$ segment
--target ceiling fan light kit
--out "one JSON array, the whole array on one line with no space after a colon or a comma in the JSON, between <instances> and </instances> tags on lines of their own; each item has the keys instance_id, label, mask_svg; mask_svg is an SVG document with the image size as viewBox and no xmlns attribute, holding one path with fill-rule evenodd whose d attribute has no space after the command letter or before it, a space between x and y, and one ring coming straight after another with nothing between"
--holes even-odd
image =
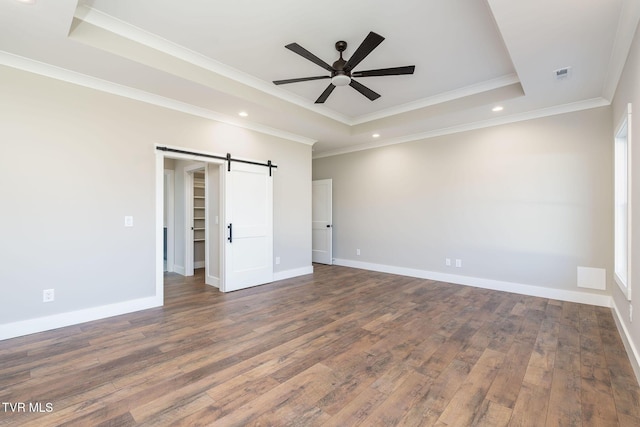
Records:
<instances>
[{"instance_id":1,"label":"ceiling fan light kit","mask_svg":"<svg viewBox=\"0 0 640 427\"><path fill-rule=\"evenodd\" d=\"M335 74L331 79L331 83L336 86L345 86L350 84L351 80L351 79L348 75L344 74Z\"/></svg>"},{"instance_id":2,"label":"ceiling fan light kit","mask_svg":"<svg viewBox=\"0 0 640 427\"><path fill-rule=\"evenodd\" d=\"M381 69L358 71L352 70L377 47L385 38L373 32L370 32L347 62L343 58L342 53L346 50L347 42L339 41L334 45L340 56L331 66L296 43L292 43L284 47L288 49L330 72L330 75L316 76L272 81L277 85L324 79L331 79L331 83L314 103L324 103L332 92L337 86L350 86L373 102L380 95L352 78L380 76L414 74L415 65Z\"/></svg>"}]
</instances>

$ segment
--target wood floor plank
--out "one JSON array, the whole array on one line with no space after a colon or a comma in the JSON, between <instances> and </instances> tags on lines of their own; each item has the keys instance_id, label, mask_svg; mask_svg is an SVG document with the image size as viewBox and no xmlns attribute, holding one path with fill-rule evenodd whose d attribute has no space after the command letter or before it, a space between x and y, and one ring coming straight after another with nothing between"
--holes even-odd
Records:
<instances>
[{"instance_id":1,"label":"wood floor plank","mask_svg":"<svg viewBox=\"0 0 640 427\"><path fill-rule=\"evenodd\" d=\"M452 398L438 420L448 425L471 425L473 421L481 410L482 404L490 387L498 372L498 371L504 360L505 354L488 348L473 367L458 391Z\"/></svg>"},{"instance_id":2,"label":"wood floor plank","mask_svg":"<svg viewBox=\"0 0 640 427\"><path fill-rule=\"evenodd\" d=\"M206 395L200 395L188 401L181 402L177 405L169 405L158 408L157 406L149 412L142 415L138 412L131 412L132 417L136 420L136 425L144 425L167 426L180 421L198 412L203 409L211 407L213 403L210 397ZM196 425L195 422L190 425Z\"/></svg>"},{"instance_id":3,"label":"wood floor plank","mask_svg":"<svg viewBox=\"0 0 640 427\"><path fill-rule=\"evenodd\" d=\"M415 406L419 407L423 414L430 412L440 415L463 384L469 374L471 367L468 363L454 359L447 367L433 382L426 394Z\"/></svg>"},{"instance_id":4,"label":"wood floor plank","mask_svg":"<svg viewBox=\"0 0 640 427\"><path fill-rule=\"evenodd\" d=\"M317 411L313 410L317 401L329 391L334 380L334 374L331 369L321 364L316 364L276 387L269 393L260 395L252 401L242 406L237 410L215 421L211 426L252 425L273 425L277 422L283 425L291 425L296 417L301 417L311 410L319 418L321 414Z\"/></svg>"},{"instance_id":5,"label":"wood floor plank","mask_svg":"<svg viewBox=\"0 0 640 427\"><path fill-rule=\"evenodd\" d=\"M423 395L434 379L414 372L412 373L407 372L402 376L397 378L397 385L392 388L392 392L388 394L386 399L375 408L364 421L363 425L380 426L396 426L402 420L412 407L414 402L419 396Z\"/></svg>"},{"instance_id":6,"label":"wood floor plank","mask_svg":"<svg viewBox=\"0 0 640 427\"><path fill-rule=\"evenodd\" d=\"M550 389L536 384L532 384L525 381L522 385L513 409L509 425L516 427L538 427L546 424L546 419L549 402Z\"/></svg>"},{"instance_id":7,"label":"wood floor plank","mask_svg":"<svg viewBox=\"0 0 640 427\"><path fill-rule=\"evenodd\" d=\"M429 359L416 368L418 371L434 378L438 377L445 369L468 344L468 342L475 334L479 330L481 325L471 320L463 325L449 338L444 340L443 344L439 346Z\"/></svg>"},{"instance_id":8,"label":"wood floor plank","mask_svg":"<svg viewBox=\"0 0 640 427\"><path fill-rule=\"evenodd\" d=\"M254 377L248 374L236 377L207 391L207 395L212 399L215 405L219 410L219 415L225 415L248 403L261 395L269 392L276 387L278 387L281 383L267 375Z\"/></svg>"},{"instance_id":9,"label":"wood floor plank","mask_svg":"<svg viewBox=\"0 0 640 427\"><path fill-rule=\"evenodd\" d=\"M579 372L563 370L556 367L554 370L550 394L546 426L570 426L582 424L582 407L581 380Z\"/></svg>"},{"instance_id":10,"label":"wood floor plank","mask_svg":"<svg viewBox=\"0 0 640 427\"><path fill-rule=\"evenodd\" d=\"M389 396L371 388L367 388L358 394L337 413L325 422L323 426L330 427L336 427L351 426L356 427L364 424L369 415Z\"/></svg>"},{"instance_id":11,"label":"wood floor plank","mask_svg":"<svg viewBox=\"0 0 640 427\"><path fill-rule=\"evenodd\" d=\"M583 425L588 426L594 426L606 424L607 420L610 422L618 421L617 413L611 386L609 372L605 369L589 366L585 366L582 371L581 378L581 397L583 417Z\"/></svg>"},{"instance_id":12,"label":"wood floor plank","mask_svg":"<svg viewBox=\"0 0 640 427\"><path fill-rule=\"evenodd\" d=\"M52 412L23 411L0 408L0 426L118 425L191 426L197 425L408 426L536 426L569 425L640 426L640 390L610 309L336 266L315 265L313 274L226 294L206 285L202 269L187 278L172 273L165 276L165 306L0 342L0 403L52 403Z\"/></svg>"},{"instance_id":13,"label":"wood floor plank","mask_svg":"<svg viewBox=\"0 0 640 427\"><path fill-rule=\"evenodd\" d=\"M489 400L485 400L481 406L472 422L472 426L495 427L508 426L512 415L512 410Z\"/></svg>"},{"instance_id":14,"label":"wood floor plank","mask_svg":"<svg viewBox=\"0 0 640 427\"><path fill-rule=\"evenodd\" d=\"M520 391L533 347L531 343L515 341L509 350L506 354L505 361L499 369L493 382L487 393L486 399L507 408L513 409L516 400Z\"/></svg>"}]
</instances>

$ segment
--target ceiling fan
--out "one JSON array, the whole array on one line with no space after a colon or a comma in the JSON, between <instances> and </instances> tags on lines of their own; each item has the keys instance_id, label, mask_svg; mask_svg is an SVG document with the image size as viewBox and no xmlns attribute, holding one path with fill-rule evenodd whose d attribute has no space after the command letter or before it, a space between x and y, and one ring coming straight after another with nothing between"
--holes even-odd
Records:
<instances>
[{"instance_id":1,"label":"ceiling fan","mask_svg":"<svg viewBox=\"0 0 640 427\"><path fill-rule=\"evenodd\" d=\"M377 47L385 38L373 32L370 32L353 54L346 62L342 56L347 46L346 41L338 41L334 46L341 56L331 66L296 43L287 44L285 47L330 72L330 75L307 77L272 81L277 85L323 79L331 79L331 83L314 103L324 103L336 86L350 86L372 101L380 97L380 95L352 78L379 76L413 74L415 69L415 65L362 71L352 71L355 67Z\"/></svg>"}]
</instances>

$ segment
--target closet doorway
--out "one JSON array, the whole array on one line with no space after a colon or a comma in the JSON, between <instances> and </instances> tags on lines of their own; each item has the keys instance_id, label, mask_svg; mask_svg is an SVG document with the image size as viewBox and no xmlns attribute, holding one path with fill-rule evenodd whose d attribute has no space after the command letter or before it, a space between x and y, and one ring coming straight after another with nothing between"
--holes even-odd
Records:
<instances>
[{"instance_id":1,"label":"closet doorway","mask_svg":"<svg viewBox=\"0 0 640 427\"><path fill-rule=\"evenodd\" d=\"M206 216L207 212L206 207L206 164L198 164L184 168L184 194L185 216L185 261L184 265L185 269L185 276L193 276L195 269L205 268L205 249L207 225Z\"/></svg>"},{"instance_id":2,"label":"closet doorway","mask_svg":"<svg viewBox=\"0 0 640 427\"><path fill-rule=\"evenodd\" d=\"M156 296L163 299L164 291L163 260L164 240L164 171L167 160L173 163L174 177L174 272L186 276L193 275L193 269L204 266L206 283L225 292L271 282L273 278L273 175L277 166L268 161L264 163L212 154L188 152L179 148L157 148L156 168L157 256ZM202 250L197 246L204 246L204 260L201 256Z\"/></svg>"},{"instance_id":3,"label":"closet doorway","mask_svg":"<svg viewBox=\"0 0 640 427\"><path fill-rule=\"evenodd\" d=\"M205 268L205 281L209 286L220 287L220 265L221 251L220 232L219 228L221 187L220 176L221 164L208 162L194 162L182 160L178 160L175 167L181 171L183 177L182 186L182 195L178 195L184 210L184 219L181 223L184 240L183 263L185 276L193 276L195 269Z\"/></svg>"}]
</instances>

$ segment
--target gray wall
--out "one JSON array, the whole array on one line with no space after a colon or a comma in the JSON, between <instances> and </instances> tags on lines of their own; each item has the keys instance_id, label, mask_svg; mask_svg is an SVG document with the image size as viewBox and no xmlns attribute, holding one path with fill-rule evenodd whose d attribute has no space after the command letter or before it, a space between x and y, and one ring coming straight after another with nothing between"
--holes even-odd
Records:
<instances>
[{"instance_id":1,"label":"gray wall","mask_svg":"<svg viewBox=\"0 0 640 427\"><path fill-rule=\"evenodd\" d=\"M640 345L640 329L637 318L640 306L640 174L640 35L637 30L625 67L612 104L613 108L612 119L616 127L626 112L627 103L632 103L633 107L631 126L632 162L632 191L631 200L632 222L632 262L631 284L632 292L632 300L628 301L619 288L614 285L613 292L614 304L620 314L620 318L629 334L632 344L637 352ZM630 304L635 307L634 323L630 321L629 314ZM640 378L640 369L636 363L636 374ZM613 142L614 134L613 130L609 136L609 140Z\"/></svg>"},{"instance_id":2,"label":"gray wall","mask_svg":"<svg viewBox=\"0 0 640 427\"><path fill-rule=\"evenodd\" d=\"M147 297L155 295L155 143L165 144L259 160L271 160L279 166L274 176L274 255L281 257L281 264L273 267L278 272L311 267L311 147L293 142L173 111L9 68L0 66L0 199L2 203L0 238L0 324L10 323ZM42 290L55 287L56 302L42 304ZM134 228L124 228L124 215L134 216Z\"/></svg>"},{"instance_id":3,"label":"gray wall","mask_svg":"<svg viewBox=\"0 0 640 427\"><path fill-rule=\"evenodd\" d=\"M333 178L334 258L574 291L581 291L577 287L577 266L606 268L608 287L612 287L612 128L609 108L601 108L545 118L313 160L313 179ZM446 257L462 260L462 268L446 267ZM607 292L587 290L601 295Z\"/></svg>"}]
</instances>

